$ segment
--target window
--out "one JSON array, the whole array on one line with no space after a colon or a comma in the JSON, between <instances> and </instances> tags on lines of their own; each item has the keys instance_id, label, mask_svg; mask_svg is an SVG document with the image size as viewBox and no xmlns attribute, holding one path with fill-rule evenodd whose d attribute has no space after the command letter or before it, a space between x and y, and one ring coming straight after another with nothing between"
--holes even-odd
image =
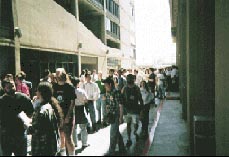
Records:
<instances>
[{"instance_id":1,"label":"window","mask_svg":"<svg viewBox=\"0 0 229 157\"><path fill-rule=\"evenodd\" d=\"M106 9L115 16L118 17L119 17L119 5L117 4L112 0L106 0Z\"/></svg>"},{"instance_id":2,"label":"window","mask_svg":"<svg viewBox=\"0 0 229 157\"><path fill-rule=\"evenodd\" d=\"M3 37L13 39L14 36L13 31L13 23L12 6L12 1L6 0L0 0L0 36Z\"/></svg>"},{"instance_id":3,"label":"window","mask_svg":"<svg viewBox=\"0 0 229 157\"><path fill-rule=\"evenodd\" d=\"M106 18L106 30L111 31L111 23L110 19Z\"/></svg>"}]
</instances>

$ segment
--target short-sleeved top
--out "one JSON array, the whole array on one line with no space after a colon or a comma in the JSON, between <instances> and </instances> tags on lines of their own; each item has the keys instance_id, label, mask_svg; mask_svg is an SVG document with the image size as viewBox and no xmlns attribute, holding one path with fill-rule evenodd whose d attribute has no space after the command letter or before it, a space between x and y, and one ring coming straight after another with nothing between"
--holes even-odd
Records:
<instances>
[{"instance_id":1,"label":"short-sleeved top","mask_svg":"<svg viewBox=\"0 0 229 157\"><path fill-rule=\"evenodd\" d=\"M106 90L105 89L104 83L101 82L104 80L98 80L94 83L97 83L100 90L100 94L105 94Z\"/></svg>"},{"instance_id":2,"label":"short-sleeved top","mask_svg":"<svg viewBox=\"0 0 229 157\"><path fill-rule=\"evenodd\" d=\"M62 108L64 114L64 118L67 115L69 108L71 104L71 100L75 101L76 97L75 92L75 88L71 85L67 83L63 84L65 85L60 85L56 83L53 86L54 93L54 97L58 100L59 103L61 108Z\"/></svg>"},{"instance_id":3,"label":"short-sleeved top","mask_svg":"<svg viewBox=\"0 0 229 157\"><path fill-rule=\"evenodd\" d=\"M17 116L20 112L24 111L28 116L32 116L34 110L30 98L26 96L26 95L22 93L16 92L14 96L13 97L11 96L5 95L0 98L0 105L1 115L0 113L1 129L2 133L4 132L10 135L22 136L24 134L25 128L24 130L24 125L21 119L20 120Z\"/></svg>"},{"instance_id":4,"label":"short-sleeved top","mask_svg":"<svg viewBox=\"0 0 229 157\"><path fill-rule=\"evenodd\" d=\"M119 115L120 114L119 111L119 106L120 104L123 105L123 99L121 95L121 92L115 89L112 89L111 92L107 92L105 95L106 99L106 106L110 106L108 108L110 109L107 111L113 114Z\"/></svg>"}]
</instances>

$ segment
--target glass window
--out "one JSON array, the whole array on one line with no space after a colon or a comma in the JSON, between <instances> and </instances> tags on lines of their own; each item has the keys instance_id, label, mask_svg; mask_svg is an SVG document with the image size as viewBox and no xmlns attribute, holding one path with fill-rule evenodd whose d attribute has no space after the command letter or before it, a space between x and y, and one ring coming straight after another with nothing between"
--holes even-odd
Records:
<instances>
[{"instance_id":1,"label":"glass window","mask_svg":"<svg viewBox=\"0 0 229 157\"><path fill-rule=\"evenodd\" d=\"M106 30L111 31L111 23L110 18L109 20L106 16Z\"/></svg>"}]
</instances>

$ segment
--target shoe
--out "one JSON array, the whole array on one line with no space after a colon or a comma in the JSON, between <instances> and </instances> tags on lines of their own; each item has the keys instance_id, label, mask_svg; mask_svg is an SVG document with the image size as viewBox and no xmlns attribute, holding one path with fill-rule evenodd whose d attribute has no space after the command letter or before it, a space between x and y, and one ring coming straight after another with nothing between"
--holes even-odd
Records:
<instances>
[{"instance_id":1,"label":"shoe","mask_svg":"<svg viewBox=\"0 0 229 157\"><path fill-rule=\"evenodd\" d=\"M83 145L81 149L82 150L83 150L91 145L89 144L85 145Z\"/></svg>"},{"instance_id":2,"label":"shoe","mask_svg":"<svg viewBox=\"0 0 229 157\"><path fill-rule=\"evenodd\" d=\"M126 147L130 147L132 145L132 141L130 140L128 140L126 144Z\"/></svg>"}]
</instances>

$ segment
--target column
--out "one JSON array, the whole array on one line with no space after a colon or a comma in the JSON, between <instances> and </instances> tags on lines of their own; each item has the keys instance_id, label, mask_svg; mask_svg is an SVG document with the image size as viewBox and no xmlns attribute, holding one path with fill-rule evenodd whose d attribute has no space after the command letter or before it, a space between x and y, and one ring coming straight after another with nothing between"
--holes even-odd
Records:
<instances>
[{"instance_id":1,"label":"column","mask_svg":"<svg viewBox=\"0 0 229 157\"><path fill-rule=\"evenodd\" d=\"M193 123L193 115L199 115L206 116L206 115L214 117L215 109L215 54L215 11L215 0L187 0L187 48L187 89L188 121L190 137L190 141L191 151L193 154L194 146L194 141L193 134L194 136ZM208 144L207 142L206 148Z\"/></svg>"},{"instance_id":2,"label":"column","mask_svg":"<svg viewBox=\"0 0 229 157\"><path fill-rule=\"evenodd\" d=\"M15 74L19 73L21 71L20 56L20 39L19 41L20 36L16 33L14 33L14 37L15 51ZM12 0L12 12L14 25L14 29L16 27L18 27L18 22L17 9L16 0Z\"/></svg>"},{"instance_id":3,"label":"column","mask_svg":"<svg viewBox=\"0 0 229 157\"><path fill-rule=\"evenodd\" d=\"M216 0L215 3L215 59L215 93L216 91L215 110L216 140L216 155L219 156L229 156L229 120L229 115L228 117L229 109L229 84L228 79L229 81L229 75L228 71L229 63L228 61L229 57L229 43L228 45L229 37L229 1L227 0Z\"/></svg>"}]
</instances>

